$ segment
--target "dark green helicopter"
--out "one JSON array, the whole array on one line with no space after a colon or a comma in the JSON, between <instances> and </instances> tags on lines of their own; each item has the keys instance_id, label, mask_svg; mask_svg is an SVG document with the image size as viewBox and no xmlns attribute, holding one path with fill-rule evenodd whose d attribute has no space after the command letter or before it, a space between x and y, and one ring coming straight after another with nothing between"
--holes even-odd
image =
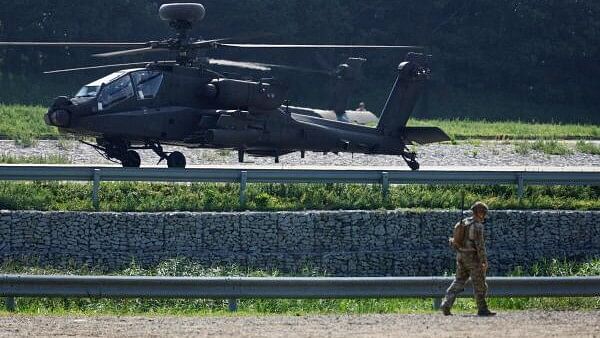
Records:
<instances>
[{"instance_id":1,"label":"dark green helicopter","mask_svg":"<svg viewBox=\"0 0 600 338\"><path fill-rule=\"evenodd\" d=\"M45 122L65 133L95 137L97 144L86 143L99 150L107 159L120 162L124 167L139 167L141 162L137 149L151 149L172 168L184 168L187 161L181 152L164 152L162 145L177 145L192 148L224 148L238 150L240 163L244 161L244 155L271 156L278 162L281 155L299 151L303 158L306 151L333 153L344 152L397 155L402 156L412 170L419 168L415 153L408 150L407 145L447 141L449 137L437 127L406 127L407 122L430 74L427 55L410 52L398 67L398 74L376 127L371 127L349 123L344 108L346 87L335 88L339 98L330 111L288 106L285 101L286 87L274 80L251 81L226 77L208 68L209 64L264 70L278 68L299 69L291 66L212 59L198 56L198 50L213 48L349 48L416 49L411 46L286 45L224 43L229 39L197 40L187 37L193 24L203 19L205 11L201 4L162 4L159 14L178 34L172 39L142 43L12 42L0 42L0 46L48 46L134 48L94 55L100 57L141 54L159 51L173 51L177 54L175 61L161 61L87 67L47 72L52 73L111 67L130 68L115 72L84 86L74 97L57 97L45 116ZM362 63L361 59L349 59L346 69L338 69L338 77L345 81L342 73L352 71L351 63ZM325 118L333 111L332 117Z\"/></svg>"}]
</instances>

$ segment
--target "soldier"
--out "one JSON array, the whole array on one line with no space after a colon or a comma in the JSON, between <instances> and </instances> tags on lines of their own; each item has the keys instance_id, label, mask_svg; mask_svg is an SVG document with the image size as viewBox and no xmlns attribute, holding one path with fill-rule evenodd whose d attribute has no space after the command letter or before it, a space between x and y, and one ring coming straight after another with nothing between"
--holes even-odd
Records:
<instances>
[{"instance_id":1,"label":"soldier","mask_svg":"<svg viewBox=\"0 0 600 338\"><path fill-rule=\"evenodd\" d=\"M476 202L471 208L473 216L462 220L455 225L453 237L449 239L450 244L457 253L456 261L457 265L456 276L454 281L447 290L446 295L441 306L444 315L451 315L451 308L458 294L464 290L464 285L470 276L472 283L479 316L494 316L496 313L489 311L486 301L487 285L485 281L485 277L488 267L487 257L485 248L483 223L487 215L488 209L487 205L481 202Z\"/></svg>"}]
</instances>

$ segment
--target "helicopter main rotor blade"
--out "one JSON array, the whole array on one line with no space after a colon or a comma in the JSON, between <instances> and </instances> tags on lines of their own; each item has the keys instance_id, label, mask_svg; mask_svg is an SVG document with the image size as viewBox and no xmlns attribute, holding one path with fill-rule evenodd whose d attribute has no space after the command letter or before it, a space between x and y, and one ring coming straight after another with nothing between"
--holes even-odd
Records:
<instances>
[{"instance_id":1,"label":"helicopter main rotor blade","mask_svg":"<svg viewBox=\"0 0 600 338\"><path fill-rule=\"evenodd\" d=\"M239 68L256 70L263 71L267 71L271 70L271 68L259 63L250 62L238 61L219 59L207 59L207 63L211 65L216 65L220 66L233 67Z\"/></svg>"},{"instance_id":2,"label":"helicopter main rotor blade","mask_svg":"<svg viewBox=\"0 0 600 338\"><path fill-rule=\"evenodd\" d=\"M9 47L13 46L18 47L110 47L117 48L146 46L148 44L141 42L120 42L116 43L112 42L0 42L0 46L4 46Z\"/></svg>"},{"instance_id":3,"label":"helicopter main rotor blade","mask_svg":"<svg viewBox=\"0 0 600 338\"><path fill-rule=\"evenodd\" d=\"M234 38L218 38L220 39L202 40L196 41L190 44L195 48L198 48L209 47L213 45L217 44L222 41L232 40Z\"/></svg>"},{"instance_id":4,"label":"helicopter main rotor blade","mask_svg":"<svg viewBox=\"0 0 600 338\"><path fill-rule=\"evenodd\" d=\"M146 62L127 63L119 64L103 65L93 66L89 66L76 68L45 71L44 74L53 74L71 72L86 70L98 69L113 68L119 67L138 66L143 66L151 64L168 64L175 63L175 61L148 61Z\"/></svg>"},{"instance_id":5,"label":"helicopter main rotor blade","mask_svg":"<svg viewBox=\"0 0 600 338\"><path fill-rule=\"evenodd\" d=\"M134 55L143 54L151 52L157 52L174 50L178 50L179 47L169 45L165 42L159 42L155 45L144 44L144 48L131 49L94 54L91 56L98 57L110 57L130 55ZM229 40L232 38L222 38L220 39L204 40L196 41L188 45L183 45L195 48L204 48L211 47L221 41Z\"/></svg>"},{"instance_id":6,"label":"helicopter main rotor blade","mask_svg":"<svg viewBox=\"0 0 600 338\"><path fill-rule=\"evenodd\" d=\"M236 44L222 43L218 46L241 48L309 48L316 49L320 48L341 49L395 49L416 50L425 49L421 46L408 46L386 45L329 45L307 44L300 45L292 44Z\"/></svg>"},{"instance_id":7,"label":"helicopter main rotor blade","mask_svg":"<svg viewBox=\"0 0 600 338\"><path fill-rule=\"evenodd\" d=\"M294 71L304 72L309 73L315 73L329 75L331 74L331 72L326 70L315 69L302 67L286 65L281 64L277 64L263 63L262 65L269 67L283 69Z\"/></svg>"},{"instance_id":8,"label":"helicopter main rotor blade","mask_svg":"<svg viewBox=\"0 0 600 338\"><path fill-rule=\"evenodd\" d=\"M207 40L199 40L192 43L190 45L196 48L213 47L218 47L224 44L220 42L231 40L253 40L259 38L271 37L275 34L271 33L262 32L260 33L251 34L247 34L240 36L215 39Z\"/></svg>"},{"instance_id":9,"label":"helicopter main rotor blade","mask_svg":"<svg viewBox=\"0 0 600 338\"><path fill-rule=\"evenodd\" d=\"M164 48L144 47L146 48L133 49L118 51L109 52L105 53L94 54L91 56L98 57L112 57L116 56L133 55L142 54L152 52L170 51L169 50L169 49Z\"/></svg>"},{"instance_id":10,"label":"helicopter main rotor blade","mask_svg":"<svg viewBox=\"0 0 600 338\"><path fill-rule=\"evenodd\" d=\"M264 71L269 71L273 68L285 69L295 71L314 73L327 74L332 73L328 71L300 67L287 65L254 62L244 61L237 61L221 59L216 59L208 58L207 61L208 64L221 66L232 67Z\"/></svg>"}]
</instances>

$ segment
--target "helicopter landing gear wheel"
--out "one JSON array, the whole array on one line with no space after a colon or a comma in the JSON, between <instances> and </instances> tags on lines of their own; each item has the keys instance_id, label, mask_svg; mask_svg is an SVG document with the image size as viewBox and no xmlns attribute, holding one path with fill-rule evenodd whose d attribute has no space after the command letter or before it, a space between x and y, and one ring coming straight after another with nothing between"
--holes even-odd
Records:
<instances>
[{"instance_id":1,"label":"helicopter landing gear wheel","mask_svg":"<svg viewBox=\"0 0 600 338\"><path fill-rule=\"evenodd\" d=\"M419 163L415 161L411 161L407 162L407 164L408 165L410 169L414 171L419 169L420 167Z\"/></svg>"},{"instance_id":2,"label":"helicopter landing gear wheel","mask_svg":"<svg viewBox=\"0 0 600 338\"><path fill-rule=\"evenodd\" d=\"M181 152L177 151L171 152L172 153L165 152L161 145L158 143L150 143L145 145L146 149L150 149L154 151L158 155L160 159L157 164L160 164L163 160L167 159L167 166L170 168L185 168L186 164L186 158Z\"/></svg>"},{"instance_id":3,"label":"helicopter landing gear wheel","mask_svg":"<svg viewBox=\"0 0 600 338\"><path fill-rule=\"evenodd\" d=\"M108 160L115 163L121 163L122 166L128 168L139 168L141 164L141 159L139 154L135 150L131 150L131 144L124 140L109 140L101 138L96 138L96 144L90 143L80 139L81 143L92 147Z\"/></svg>"},{"instance_id":4,"label":"helicopter landing gear wheel","mask_svg":"<svg viewBox=\"0 0 600 338\"><path fill-rule=\"evenodd\" d=\"M185 168L186 164L186 159L184 155L180 152L176 151L171 153L167 156L167 164L169 168Z\"/></svg>"},{"instance_id":5,"label":"helicopter landing gear wheel","mask_svg":"<svg viewBox=\"0 0 600 338\"><path fill-rule=\"evenodd\" d=\"M120 158L123 167L130 168L139 168L141 164L141 160L139 155L136 151L132 150L128 150L121 159Z\"/></svg>"},{"instance_id":6,"label":"helicopter landing gear wheel","mask_svg":"<svg viewBox=\"0 0 600 338\"><path fill-rule=\"evenodd\" d=\"M409 167L410 169L414 171L419 169L420 167L419 163L416 160L416 153L407 151L405 151L402 155L403 158Z\"/></svg>"}]
</instances>

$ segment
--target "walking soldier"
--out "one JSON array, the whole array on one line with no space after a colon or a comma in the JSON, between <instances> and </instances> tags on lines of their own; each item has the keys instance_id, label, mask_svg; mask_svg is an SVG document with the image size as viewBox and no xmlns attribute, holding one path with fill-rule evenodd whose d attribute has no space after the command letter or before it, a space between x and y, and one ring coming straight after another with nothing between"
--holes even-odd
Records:
<instances>
[{"instance_id":1,"label":"walking soldier","mask_svg":"<svg viewBox=\"0 0 600 338\"><path fill-rule=\"evenodd\" d=\"M488 207L483 202L477 202L470 208L473 212L473 216L462 220L454 226L453 237L449 239L451 247L457 252L456 257L457 267L455 279L447 290L446 295L441 305L444 315L451 315L450 311L455 300L458 294L464 290L464 286L470 276L472 283L479 316L492 316L496 313L489 311L486 301L487 285L485 281L485 277L488 267L488 262L485 248L483 223L487 215Z\"/></svg>"}]
</instances>

